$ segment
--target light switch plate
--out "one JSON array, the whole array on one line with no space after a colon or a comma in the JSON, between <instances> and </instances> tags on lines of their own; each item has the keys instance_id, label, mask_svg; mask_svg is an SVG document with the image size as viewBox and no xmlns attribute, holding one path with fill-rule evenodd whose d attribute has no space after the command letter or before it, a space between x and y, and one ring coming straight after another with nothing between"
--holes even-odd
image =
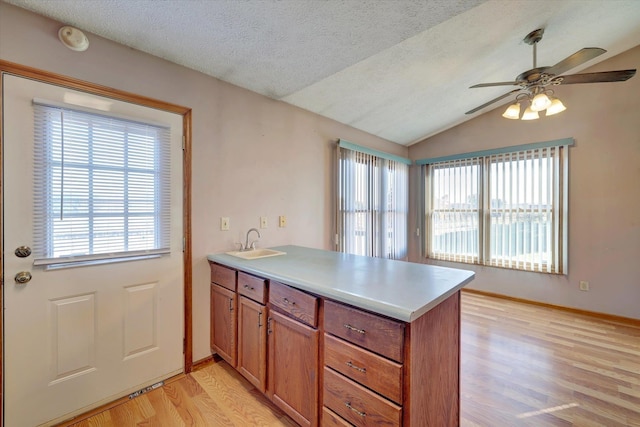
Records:
<instances>
[{"instance_id":1,"label":"light switch plate","mask_svg":"<svg viewBox=\"0 0 640 427\"><path fill-rule=\"evenodd\" d=\"M221 217L220 226L220 230L223 231L228 231L230 228L230 221L229 217Z\"/></svg>"},{"instance_id":2,"label":"light switch plate","mask_svg":"<svg viewBox=\"0 0 640 427\"><path fill-rule=\"evenodd\" d=\"M266 216L262 216L261 218L260 216L260 228L262 229L266 229L268 225L267 221L267 217Z\"/></svg>"},{"instance_id":3,"label":"light switch plate","mask_svg":"<svg viewBox=\"0 0 640 427\"><path fill-rule=\"evenodd\" d=\"M280 216L279 217L279 227L282 228L286 227L286 216L282 215Z\"/></svg>"}]
</instances>

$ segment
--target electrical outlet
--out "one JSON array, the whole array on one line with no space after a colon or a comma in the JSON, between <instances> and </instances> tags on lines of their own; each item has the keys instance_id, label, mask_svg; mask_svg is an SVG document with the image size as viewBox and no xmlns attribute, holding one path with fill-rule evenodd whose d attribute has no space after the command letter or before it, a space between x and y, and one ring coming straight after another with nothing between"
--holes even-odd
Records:
<instances>
[{"instance_id":1,"label":"electrical outlet","mask_svg":"<svg viewBox=\"0 0 640 427\"><path fill-rule=\"evenodd\" d=\"M268 225L267 221L267 217L266 216L262 216L261 218L260 216L260 228L262 229L266 229Z\"/></svg>"},{"instance_id":2,"label":"electrical outlet","mask_svg":"<svg viewBox=\"0 0 640 427\"><path fill-rule=\"evenodd\" d=\"M281 228L285 228L286 226L286 216L282 215L280 216L279 217L279 227Z\"/></svg>"},{"instance_id":3,"label":"electrical outlet","mask_svg":"<svg viewBox=\"0 0 640 427\"><path fill-rule=\"evenodd\" d=\"M230 228L230 221L229 217L221 217L220 226L220 230L223 231L228 231Z\"/></svg>"},{"instance_id":4,"label":"electrical outlet","mask_svg":"<svg viewBox=\"0 0 640 427\"><path fill-rule=\"evenodd\" d=\"M581 291L589 291L590 287L589 286L589 282L587 281L580 281L579 283L579 287Z\"/></svg>"}]
</instances>

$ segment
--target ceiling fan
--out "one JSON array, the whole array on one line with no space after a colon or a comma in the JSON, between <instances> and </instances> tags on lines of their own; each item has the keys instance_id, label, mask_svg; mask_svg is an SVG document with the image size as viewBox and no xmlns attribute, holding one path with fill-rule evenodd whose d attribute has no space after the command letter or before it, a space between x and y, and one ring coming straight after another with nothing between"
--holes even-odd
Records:
<instances>
[{"instance_id":1,"label":"ceiling fan","mask_svg":"<svg viewBox=\"0 0 640 427\"><path fill-rule=\"evenodd\" d=\"M568 75L563 76L562 74L606 52L606 50L599 48L584 48L571 55L552 66L537 67L537 53L536 48L537 44L542 38L545 29L535 29L524 38L524 42L533 46L533 68L522 73L516 77L515 81L477 84L469 88L474 88L498 86L517 86L519 87L485 103L465 113L472 114L486 107L511 95L517 93L516 102L506 110L502 117L514 119L519 119L520 103L527 100L530 104L522 118L523 120L538 119L538 112L547 109L547 115L555 114L566 109L558 99L553 97L553 91L550 87L559 85L570 84L626 81L635 75L635 69Z\"/></svg>"}]
</instances>

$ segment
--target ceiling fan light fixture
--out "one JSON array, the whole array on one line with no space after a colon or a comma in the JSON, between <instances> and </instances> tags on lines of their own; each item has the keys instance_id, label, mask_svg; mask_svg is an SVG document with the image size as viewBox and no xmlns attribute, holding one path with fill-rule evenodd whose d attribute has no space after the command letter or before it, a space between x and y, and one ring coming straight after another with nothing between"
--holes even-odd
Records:
<instances>
[{"instance_id":1,"label":"ceiling fan light fixture","mask_svg":"<svg viewBox=\"0 0 640 427\"><path fill-rule=\"evenodd\" d=\"M532 110L532 108L531 107L527 107L521 119L522 120L532 120L539 119L539 116L537 111Z\"/></svg>"},{"instance_id":2,"label":"ceiling fan light fixture","mask_svg":"<svg viewBox=\"0 0 640 427\"><path fill-rule=\"evenodd\" d=\"M561 101L557 98L553 98L549 107L547 107L546 112L546 116L554 115L566 110L567 109Z\"/></svg>"},{"instance_id":3,"label":"ceiling fan light fixture","mask_svg":"<svg viewBox=\"0 0 640 427\"><path fill-rule=\"evenodd\" d=\"M552 102L549 98L545 93L540 93L536 95L532 98L531 105L531 110L536 112L544 110L550 106Z\"/></svg>"},{"instance_id":4,"label":"ceiling fan light fixture","mask_svg":"<svg viewBox=\"0 0 640 427\"><path fill-rule=\"evenodd\" d=\"M520 111L520 103L516 102L508 107L504 113L503 112L502 117L509 119L515 119L515 120L519 119Z\"/></svg>"}]
</instances>

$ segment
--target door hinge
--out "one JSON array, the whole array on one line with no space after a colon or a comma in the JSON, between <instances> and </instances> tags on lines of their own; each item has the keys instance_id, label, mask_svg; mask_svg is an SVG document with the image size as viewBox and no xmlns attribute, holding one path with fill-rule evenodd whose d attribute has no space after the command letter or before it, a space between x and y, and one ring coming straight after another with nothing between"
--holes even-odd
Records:
<instances>
[{"instance_id":1,"label":"door hinge","mask_svg":"<svg viewBox=\"0 0 640 427\"><path fill-rule=\"evenodd\" d=\"M186 352L186 338L183 338L183 354L187 353Z\"/></svg>"},{"instance_id":2,"label":"door hinge","mask_svg":"<svg viewBox=\"0 0 640 427\"><path fill-rule=\"evenodd\" d=\"M185 252L186 250L186 237L183 237L182 248L182 252Z\"/></svg>"},{"instance_id":3,"label":"door hinge","mask_svg":"<svg viewBox=\"0 0 640 427\"><path fill-rule=\"evenodd\" d=\"M182 150L184 151L186 147L186 136L183 135L182 138Z\"/></svg>"}]
</instances>

